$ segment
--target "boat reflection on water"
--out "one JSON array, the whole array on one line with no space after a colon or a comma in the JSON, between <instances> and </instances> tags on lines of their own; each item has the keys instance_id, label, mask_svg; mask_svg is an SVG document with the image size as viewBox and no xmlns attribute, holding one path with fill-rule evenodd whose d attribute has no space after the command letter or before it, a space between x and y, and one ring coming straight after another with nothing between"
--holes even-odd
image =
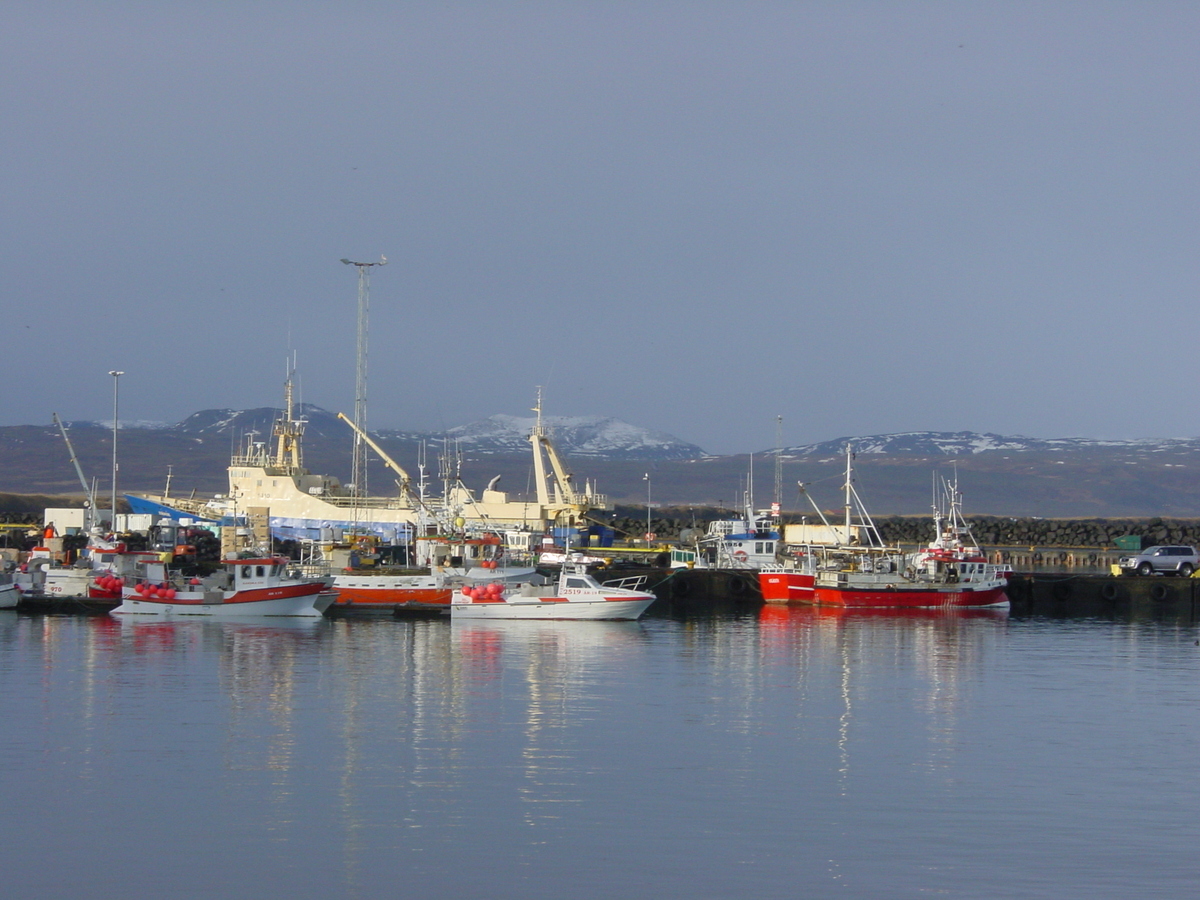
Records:
<instances>
[{"instance_id":1,"label":"boat reflection on water","mask_svg":"<svg viewBox=\"0 0 1200 900\"><path fill-rule=\"evenodd\" d=\"M280 642L284 644L309 643L326 625L325 620L303 617L279 617L267 616L230 619L206 619L194 617L158 617L152 620L111 617L97 623L106 634L128 642L128 647L137 650L217 640L235 648L250 642Z\"/></svg>"},{"instance_id":2,"label":"boat reflection on water","mask_svg":"<svg viewBox=\"0 0 1200 900\"><path fill-rule=\"evenodd\" d=\"M508 652L529 657L531 664L524 669L529 677L542 676L561 682L594 663L604 671L617 664L623 647L629 647L643 639L646 631L637 621L487 620L454 620L451 626L451 642L465 671L476 676L500 672L500 654Z\"/></svg>"},{"instance_id":3,"label":"boat reflection on water","mask_svg":"<svg viewBox=\"0 0 1200 900\"><path fill-rule=\"evenodd\" d=\"M976 608L858 608L765 604L760 613L760 648L765 660L794 667L802 681L836 678L839 703L835 742L839 786L847 792L863 763L855 760L860 726L859 706L883 685L897 680L924 686L913 694L913 703L898 713L909 733L920 732L926 736L925 746L919 752L914 744L914 757L927 772L951 771L962 712L970 706L970 692L979 684L985 660L1005 638L1008 620L1008 607Z\"/></svg>"},{"instance_id":4,"label":"boat reflection on water","mask_svg":"<svg viewBox=\"0 0 1200 900\"><path fill-rule=\"evenodd\" d=\"M760 611L759 620L762 625L799 625L823 622L846 622L868 620L884 620L902 624L906 622L944 622L951 623L969 620L984 620L1007 622L1010 610L1006 607L922 607L916 608L872 607L838 607L830 606L765 604Z\"/></svg>"}]
</instances>

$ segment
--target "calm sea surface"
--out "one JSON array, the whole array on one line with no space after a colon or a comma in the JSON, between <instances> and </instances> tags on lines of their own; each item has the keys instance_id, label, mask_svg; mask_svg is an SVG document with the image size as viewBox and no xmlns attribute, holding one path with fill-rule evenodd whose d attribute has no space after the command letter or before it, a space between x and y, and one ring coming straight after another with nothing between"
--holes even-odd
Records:
<instances>
[{"instance_id":1,"label":"calm sea surface","mask_svg":"<svg viewBox=\"0 0 1200 900\"><path fill-rule=\"evenodd\" d=\"M4 898L411 897L431 898L1188 897L1200 892L1200 649L1194 624L1015 620L998 613L860 615L771 609L749 616L594 623L325 620L311 624L140 621L0 614L0 893Z\"/></svg>"}]
</instances>

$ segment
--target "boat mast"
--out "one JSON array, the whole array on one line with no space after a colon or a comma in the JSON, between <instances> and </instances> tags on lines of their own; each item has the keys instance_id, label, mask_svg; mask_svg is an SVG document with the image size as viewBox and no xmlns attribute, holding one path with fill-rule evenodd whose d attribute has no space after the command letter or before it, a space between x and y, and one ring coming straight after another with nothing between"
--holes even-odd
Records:
<instances>
[{"instance_id":1,"label":"boat mast","mask_svg":"<svg viewBox=\"0 0 1200 900\"><path fill-rule=\"evenodd\" d=\"M295 369L295 357L288 360L285 382L285 405L280 418L274 423L273 434L277 439L275 457L269 464L288 474L299 474L302 464L300 452L301 440L306 420L296 420L294 412L294 401L293 384Z\"/></svg>"},{"instance_id":2,"label":"boat mast","mask_svg":"<svg viewBox=\"0 0 1200 900\"><path fill-rule=\"evenodd\" d=\"M773 516L780 517L782 513L782 415L776 415L776 444L774 478L774 494L772 508Z\"/></svg>"},{"instance_id":3,"label":"boat mast","mask_svg":"<svg viewBox=\"0 0 1200 900\"><path fill-rule=\"evenodd\" d=\"M749 531L753 533L755 524L754 520L753 501L753 453L749 454L749 465L745 491L743 499L744 507L744 513Z\"/></svg>"},{"instance_id":4,"label":"boat mast","mask_svg":"<svg viewBox=\"0 0 1200 900\"><path fill-rule=\"evenodd\" d=\"M848 443L846 447L846 468L844 489L845 493L845 541L848 545L851 540L852 514L852 462L853 456L852 445Z\"/></svg>"}]
</instances>

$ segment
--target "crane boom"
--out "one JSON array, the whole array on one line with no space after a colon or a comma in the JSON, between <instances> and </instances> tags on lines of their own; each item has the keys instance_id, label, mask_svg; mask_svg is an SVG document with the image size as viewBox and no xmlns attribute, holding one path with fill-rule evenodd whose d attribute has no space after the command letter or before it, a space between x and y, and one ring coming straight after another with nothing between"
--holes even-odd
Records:
<instances>
[{"instance_id":1,"label":"crane boom","mask_svg":"<svg viewBox=\"0 0 1200 900\"><path fill-rule=\"evenodd\" d=\"M90 511L95 509L95 497L93 489L88 484L64 425L55 411L52 416L54 422L58 427L63 437L70 454L70 459L73 464L88 501L89 505L89 515L91 515Z\"/></svg>"},{"instance_id":2,"label":"crane boom","mask_svg":"<svg viewBox=\"0 0 1200 900\"><path fill-rule=\"evenodd\" d=\"M400 488L407 492L411 481L409 474L397 463L375 442L348 417L340 412L336 416L347 423L361 439L377 453L386 464L400 476Z\"/></svg>"}]
</instances>

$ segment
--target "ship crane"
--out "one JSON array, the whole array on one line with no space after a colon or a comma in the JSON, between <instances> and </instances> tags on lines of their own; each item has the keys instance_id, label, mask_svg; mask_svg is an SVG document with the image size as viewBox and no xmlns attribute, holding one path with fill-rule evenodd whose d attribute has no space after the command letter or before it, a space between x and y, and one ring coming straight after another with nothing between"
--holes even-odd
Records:
<instances>
[{"instance_id":1,"label":"ship crane","mask_svg":"<svg viewBox=\"0 0 1200 900\"><path fill-rule=\"evenodd\" d=\"M54 423L58 426L70 454L70 459L75 469L88 501L87 526L86 530L90 531L91 520L95 513L95 496L93 488L89 486L65 427L55 411L52 415Z\"/></svg>"},{"instance_id":2,"label":"ship crane","mask_svg":"<svg viewBox=\"0 0 1200 900\"><path fill-rule=\"evenodd\" d=\"M357 437L375 451L388 466L400 476L397 483L404 494L412 497L411 476L396 462L364 431L343 413L339 412L337 417L347 423L355 433Z\"/></svg>"},{"instance_id":3,"label":"ship crane","mask_svg":"<svg viewBox=\"0 0 1200 900\"><path fill-rule=\"evenodd\" d=\"M578 505L578 500L571 483L572 476L566 469L546 432L542 423L542 394L539 386L537 397L537 405L532 409L537 415L535 425L529 437L532 446L539 504L544 508L551 506L544 461L542 453L544 449L549 459L556 479L555 490L557 504Z\"/></svg>"}]
</instances>

